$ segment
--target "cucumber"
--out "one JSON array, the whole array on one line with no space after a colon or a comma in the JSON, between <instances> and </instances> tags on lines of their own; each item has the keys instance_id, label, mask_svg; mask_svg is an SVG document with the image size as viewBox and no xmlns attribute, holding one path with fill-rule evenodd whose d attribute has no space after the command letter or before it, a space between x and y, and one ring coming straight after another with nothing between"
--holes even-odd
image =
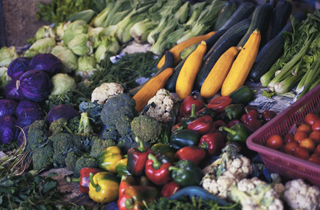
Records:
<instances>
[{"instance_id":1,"label":"cucumber","mask_svg":"<svg viewBox=\"0 0 320 210\"><path fill-rule=\"evenodd\" d=\"M200 91L202 85L204 81L210 72L216 62L224 52L230 48L232 46L236 46L248 29L250 25L250 18L248 18L238 23L232 27L222 35L219 39L204 57L201 68L200 69L197 75L196 80L194 86L194 90L196 90Z\"/></svg>"},{"instance_id":2,"label":"cucumber","mask_svg":"<svg viewBox=\"0 0 320 210\"><path fill-rule=\"evenodd\" d=\"M247 104L251 101L253 100L254 95L253 91L248 87L249 86L243 85L231 93L229 96L232 100L232 103L237 104L241 103L242 104L246 105Z\"/></svg>"},{"instance_id":3,"label":"cucumber","mask_svg":"<svg viewBox=\"0 0 320 210\"><path fill-rule=\"evenodd\" d=\"M174 73L169 77L165 84L164 88L170 92L175 92L176 82L183 65L188 57L188 55L186 58L181 61L180 62L174 69Z\"/></svg>"},{"instance_id":4,"label":"cucumber","mask_svg":"<svg viewBox=\"0 0 320 210\"><path fill-rule=\"evenodd\" d=\"M259 30L261 35L260 49L266 42L267 40L267 32L271 18L273 14L273 8L269 3L265 3L258 6L253 13L253 14L250 26L247 32L238 44L237 46L242 48L247 41L254 30Z\"/></svg>"},{"instance_id":5,"label":"cucumber","mask_svg":"<svg viewBox=\"0 0 320 210\"><path fill-rule=\"evenodd\" d=\"M249 74L249 79L254 82L260 82L260 77L264 75L267 71L268 72L271 67L283 53L284 49L284 44L285 40L283 36L282 35L283 32L292 32L293 28L290 21L277 36L268 42L259 52L252 68ZM293 15L293 18L295 18L297 22L306 19L306 17L302 12L298 12Z\"/></svg>"},{"instance_id":6,"label":"cucumber","mask_svg":"<svg viewBox=\"0 0 320 210\"><path fill-rule=\"evenodd\" d=\"M255 6L253 3L249 2L245 2L241 4L240 5L237 9L233 14L225 23L220 29L221 30L225 29L227 30L229 29L236 24L241 21L248 18L248 17L253 13Z\"/></svg>"},{"instance_id":7,"label":"cucumber","mask_svg":"<svg viewBox=\"0 0 320 210\"><path fill-rule=\"evenodd\" d=\"M222 9L221 10L219 14L213 30L216 31L220 30L221 27L225 24L237 9L237 4L233 2L226 2Z\"/></svg>"},{"instance_id":8,"label":"cucumber","mask_svg":"<svg viewBox=\"0 0 320 210\"><path fill-rule=\"evenodd\" d=\"M271 32L270 39L272 39L278 35L286 24L290 16L292 11L292 7L291 0L280 0L275 7L273 17L271 21Z\"/></svg>"}]
</instances>

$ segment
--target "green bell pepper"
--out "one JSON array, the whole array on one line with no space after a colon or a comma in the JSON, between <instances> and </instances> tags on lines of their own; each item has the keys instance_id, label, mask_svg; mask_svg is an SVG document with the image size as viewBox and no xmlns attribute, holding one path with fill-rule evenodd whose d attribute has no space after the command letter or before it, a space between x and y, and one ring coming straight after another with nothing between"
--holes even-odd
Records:
<instances>
[{"instance_id":1,"label":"green bell pepper","mask_svg":"<svg viewBox=\"0 0 320 210\"><path fill-rule=\"evenodd\" d=\"M239 104L239 103L243 104L247 104L251 101L253 100L254 96L254 92L248 86L244 85L243 85L231 93L229 96L234 104Z\"/></svg>"},{"instance_id":2,"label":"green bell pepper","mask_svg":"<svg viewBox=\"0 0 320 210\"><path fill-rule=\"evenodd\" d=\"M193 162L189 160L179 160L175 166L168 167L171 172L172 170L172 177L175 182L179 185L183 187L197 185L199 185L204 175L204 174L200 168Z\"/></svg>"},{"instance_id":3,"label":"green bell pepper","mask_svg":"<svg viewBox=\"0 0 320 210\"><path fill-rule=\"evenodd\" d=\"M156 155L160 154L165 156L169 158L167 159L170 159L170 162L173 163L175 158L174 158L176 151L176 150L171 147L167 144L159 143L154 144L151 148L151 149L154 153Z\"/></svg>"},{"instance_id":4,"label":"green bell pepper","mask_svg":"<svg viewBox=\"0 0 320 210\"><path fill-rule=\"evenodd\" d=\"M177 150L178 150L186 146L197 146L200 140L200 134L196 131L185 129L184 129L181 127L173 132L170 138L170 143L172 147L173 148Z\"/></svg>"},{"instance_id":5,"label":"green bell pepper","mask_svg":"<svg viewBox=\"0 0 320 210\"><path fill-rule=\"evenodd\" d=\"M233 120L237 119L239 120L244 113L245 115L244 105L242 104L230 104L232 105L228 105L225 109L226 116L230 119L228 120Z\"/></svg>"},{"instance_id":6,"label":"green bell pepper","mask_svg":"<svg viewBox=\"0 0 320 210\"><path fill-rule=\"evenodd\" d=\"M230 141L246 142L247 138L251 135L251 133L247 128L246 126L241 123L238 123L236 124L230 128L225 127L223 126L219 128L220 131L224 130L228 132L227 136L227 140Z\"/></svg>"}]
</instances>

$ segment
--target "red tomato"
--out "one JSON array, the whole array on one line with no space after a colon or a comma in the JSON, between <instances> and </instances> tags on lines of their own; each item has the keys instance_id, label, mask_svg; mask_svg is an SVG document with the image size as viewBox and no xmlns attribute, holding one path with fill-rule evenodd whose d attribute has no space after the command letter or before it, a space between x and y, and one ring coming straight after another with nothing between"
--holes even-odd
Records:
<instances>
[{"instance_id":1,"label":"red tomato","mask_svg":"<svg viewBox=\"0 0 320 210\"><path fill-rule=\"evenodd\" d=\"M315 144L313 140L309 138L306 138L302 140L301 141L299 145L300 147L304 147L305 148L309 151L311 152L314 151L316 145Z\"/></svg>"},{"instance_id":2,"label":"red tomato","mask_svg":"<svg viewBox=\"0 0 320 210\"><path fill-rule=\"evenodd\" d=\"M298 157L299 158L307 160L309 157L309 151L305 148L301 147L297 147L294 152L294 156Z\"/></svg>"},{"instance_id":3,"label":"red tomato","mask_svg":"<svg viewBox=\"0 0 320 210\"><path fill-rule=\"evenodd\" d=\"M320 154L315 154L317 153L313 154L312 154L308 160L315 163L320 164Z\"/></svg>"},{"instance_id":4,"label":"red tomato","mask_svg":"<svg viewBox=\"0 0 320 210\"><path fill-rule=\"evenodd\" d=\"M319 119L319 118L316 114L312 113L310 113L306 115L304 119L304 122L307 124L312 126L317 119Z\"/></svg>"},{"instance_id":5,"label":"red tomato","mask_svg":"<svg viewBox=\"0 0 320 210\"><path fill-rule=\"evenodd\" d=\"M320 131L320 119L317 119L312 125L312 130L315 131Z\"/></svg>"},{"instance_id":6,"label":"red tomato","mask_svg":"<svg viewBox=\"0 0 320 210\"><path fill-rule=\"evenodd\" d=\"M295 141L291 141L293 142L290 142L286 144L285 145L285 149L284 147L285 153L293 155L296 148L299 147L299 143Z\"/></svg>"},{"instance_id":7,"label":"red tomato","mask_svg":"<svg viewBox=\"0 0 320 210\"><path fill-rule=\"evenodd\" d=\"M283 144L283 140L280 135L274 135L270 137L269 137L266 143L266 146L273 149L280 149Z\"/></svg>"},{"instance_id":8,"label":"red tomato","mask_svg":"<svg viewBox=\"0 0 320 210\"><path fill-rule=\"evenodd\" d=\"M320 143L320 131L313 131L309 134L309 138L311 138L316 144Z\"/></svg>"},{"instance_id":9,"label":"red tomato","mask_svg":"<svg viewBox=\"0 0 320 210\"><path fill-rule=\"evenodd\" d=\"M310 125L306 124L302 124L297 128L296 132L301 131L308 132L306 133L311 133L312 131L312 129Z\"/></svg>"},{"instance_id":10,"label":"red tomato","mask_svg":"<svg viewBox=\"0 0 320 210\"><path fill-rule=\"evenodd\" d=\"M315 153L320 154L320 144L318 144L314 152Z\"/></svg>"},{"instance_id":11,"label":"red tomato","mask_svg":"<svg viewBox=\"0 0 320 210\"><path fill-rule=\"evenodd\" d=\"M308 138L308 133L301 131L299 131L295 133L294 136L294 140L298 142L298 143L302 142L300 141L306 138Z\"/></svg>"},{"instance_id":12,"label":"red tomato","mask_svg":"<svg viewBox=\"0 0 320 210\"><path fill-rule=\"evenodd\" d=\"M294 141L294 135L291 133L290 133L286 134L286 136L284 138L284 144L286 144L290 142Z\"/></svg>"}]
</instances>

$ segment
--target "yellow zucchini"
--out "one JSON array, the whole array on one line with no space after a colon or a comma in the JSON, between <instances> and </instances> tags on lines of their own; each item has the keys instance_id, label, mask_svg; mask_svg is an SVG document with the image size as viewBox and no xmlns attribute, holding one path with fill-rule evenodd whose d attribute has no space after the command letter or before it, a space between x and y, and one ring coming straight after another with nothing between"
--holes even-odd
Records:
<instances>
[{"instance_id":1,"label":"yellow zucchini","mask_svg":"<svg viewBox=\"0 0 320 210\"><path fill-rule=\"evenodd\" d=\"M184 64L182 67L177 79L176 86L176 93L178 97L178 98L183 99L190 95L192 91L193 85L197 74L201 66L204 54L206 53L207 46L205 41L202 41L194 51L189 55Z\"/></svg>"},{"instance_id":2,"label":"yellow zucchini","mask_svg":"<svg viewBox=\"0 0 320 210\"><path fill-rule=\"evenodd\" d=\"M213 97L220 89L230 69L235 58L239 51L239 48L232 46L227 51L223 53L217 61L204 81L200 91L201 96L208 98Z\"/></svg>"},{"instance_id":3,"label":"yellow zucchini","mask_svg":"<svg viewBox=\"0 0 320 210\"><path fill-rule=\"evenodd\" d=\"M173 66L175 66L182 60L180 56L180 52L181 52L186 48L198 43L206 40L216 33L216 31L212 31L208 33L207 34L194 37L193 37L178 44L171 48L169 51L173 54L174 58L174 62ZM163 55L163 56L160 60L157 65L158 66L156 67L160 69L165 62L165 55Z\"/></svg>"},{"instance_id":4,"label":"yellow zucchini","mask_svg":"<svg viewBox=\"0 0 320 210\"><path fill-rule=\"evenodd\" d=\"M139 112L141 112L143 109L146 104L147 106L148 101L156 94L159 89L163 88L167 80L173 73L173 68L168 68L166 69L156 76L151 78L133 97L133 98L136 102L136 106L135 109Z\"/></svg>"},{"instance_id":5,"label":"yellow zucchini","mask_svg":"<svg viewBox=\"0 0 320 210\"><path fill-rule=\"evenodd\" d=\"M221 90L221 95L223 96L227 96L234 91L244 84L245 81L252 67L257 56L261 39L261 35L259 31L255 30L250 36L249 38L239 53L237 57L233 63L229 72L226 78L223 83Z\"/></svg>"}]
</instances>

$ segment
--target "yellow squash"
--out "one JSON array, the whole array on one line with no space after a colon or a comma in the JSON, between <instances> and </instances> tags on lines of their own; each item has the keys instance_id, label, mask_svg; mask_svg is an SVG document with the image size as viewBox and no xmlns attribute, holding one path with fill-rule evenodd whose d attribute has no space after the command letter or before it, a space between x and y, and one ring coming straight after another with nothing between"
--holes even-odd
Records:
<instances>
[{"instance_id":1,"label":"yellow squash","mask_svg":"<svg viewBox=\"0 0 320 210\"><path fill-rule=\"evenodd\" d=\"M213 97L220 89L228 73L235 58L239 51L239 49L238 48L233 46L229 48L226 52L222 54L215 64L210 72L204 81L200 91L201 96L208 98Z\"/></svg>"},{"instance_id":2,"label":"yellow squash","mask_svg":"<svg viewBox=\"0 0 320 210\"><path fill-rule=\"evenodd\" d=\"M202 41L198 46L188 57L182 67L177 79L176 86L176 93L178 97L178 98L183 99L190 95L192 91L193 85L197 74L201 66L202 62L202 60L206 52L207 46L205 41Z\"/></svg>"},{"instance_id":3,"label":"yellow squash","mask_svg":"<svg viewBox=\"0 0 320 210\"><path fill-rule=\"evenodd\" d=\"M221 95L223 96L227 96L234 91L244 84L245 81L253 65L255 60L258 53L261 37L261 33L257 30L255 30L250 36L248 40L243 47L239 53L237 57L233 63L229 72L226 78L223 83L221 90Z\"/></svg>"},{"instance_id":4,"label":"yellow squash","mask_svg":"<svg viewBox=\"0 0 320 210\"><path fill-rule=\"evenodd\" d=\"M181 61L180 54L184 49L200 42L206 40L216 33L216 31L212 31L204 35L202 35L190 38L176 45L172 48L169 51L173 54L174 58L174 62L173 66L175 66ZM158 63L157 68L161 68L165 62L165 56L163 56Z\"/></svg>"}]
</instances>

